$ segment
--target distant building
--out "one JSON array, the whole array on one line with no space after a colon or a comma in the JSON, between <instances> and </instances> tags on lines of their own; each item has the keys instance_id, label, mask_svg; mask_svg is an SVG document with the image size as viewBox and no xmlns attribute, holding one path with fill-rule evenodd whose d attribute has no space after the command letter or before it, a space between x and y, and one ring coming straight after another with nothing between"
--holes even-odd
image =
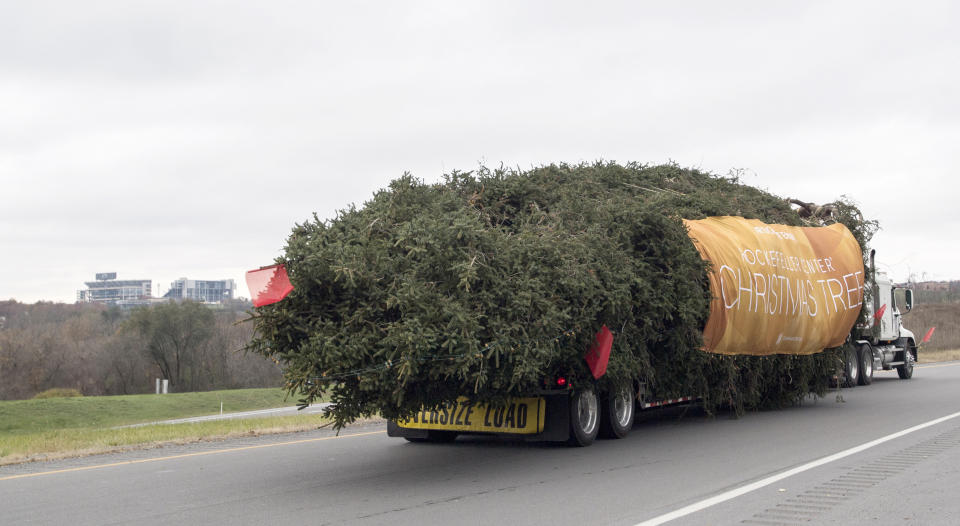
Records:
<instances>
[{"instance_id":1,"label":"distant building","mask_svg":"<svg viewBox=\"0 0 960 526\"><path fill-rule=\"evenodd\" d=\"M192 280L185 278L181 278L171 283L170 289L163 298L178 301L187 300L204 303L222 303L234 299L235 283L234 279L216 280Z\"/></svg>"},{"instance_id":2,"label":"distant building","mask_svg":"<svg viewBox=\"0 0 960 526\"><path fill-rule=\"evenodd\" d=\"M116 273L97 273L95 281L85 283L87 289L77 291L77 302L112 304L126 306L144 305L152 302L152 280L116 280Z\"/></svg>"}]
</instances>

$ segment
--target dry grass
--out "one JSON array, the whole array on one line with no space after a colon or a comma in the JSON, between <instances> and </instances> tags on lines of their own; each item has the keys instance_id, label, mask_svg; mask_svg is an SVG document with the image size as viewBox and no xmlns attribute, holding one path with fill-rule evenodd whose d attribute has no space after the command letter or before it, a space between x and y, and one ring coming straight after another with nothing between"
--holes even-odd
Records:
<instances>
[{"instance_id":1,"label":"dry grass","mask_svg":"<svg viewBox=\"0 0 960 526\"><path fill-rule=\"evenodd\" d=\"M960 348L960 302L951 304L925 304L919 305L911 312L904 316L903 320L906 327L913 331L918 339L922 338L931 327L937 327L929 343L925 345L925 349L944 351L954 350Z\"/></svg>"},{"instance_id":2,"label":"dry grass","mask_svg":"<svg viewBox=\"0 0 960 526\"><path fill-rule=\"evenodd\" d=\"M316 414L213 421L194 423L158 425L123 429L95 428L64 429L12 435L0 435L0 465L83 456L136 449L145 449L166 445L218 440L246 436L255 436L311 430L329 425L330 421L321 415Z\"/></svg>"},{"instance_id":3,"label":"dry grass","mask_svg":"<svg viewBox=\"0 0 960 526\"><path fill-rule=\"evenodd\" d=\"M926 350L921 348L919 352L919 363L930 363L960 360L960 349L946 350Z\"/></svg>"}]
</instances>

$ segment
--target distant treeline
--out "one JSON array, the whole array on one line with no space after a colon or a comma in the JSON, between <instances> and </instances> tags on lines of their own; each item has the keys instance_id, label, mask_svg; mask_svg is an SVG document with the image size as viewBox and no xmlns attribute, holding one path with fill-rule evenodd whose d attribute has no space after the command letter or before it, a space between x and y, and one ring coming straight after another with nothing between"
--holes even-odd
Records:
<instances>
[{"instance_id":1,"label":"distant treeline","mask_svg":"<svg viewBox=\"0 0 960 526\"><path fill-rule=\"evenodd\" d=\"M241 351L252 337L252 324L235 322L246 318L250 304L238 301L215 310L195 303L171 303L131 310L92 304L24 303L3 300L0 304L0 399L25 399L52 388L75 388L85 395L136 394L153 392L156 378L168 378L172 389L179 392L217 389L280 386L283 380L279 366L259 356ZM960 303L947 298L953 291L917 291L917 306L904 317L904 325L921 338L930 327L937 327L932 340L922 348L930 350L960 350Z\"/></svg>"},{"instance_id":2,"label":"distant treeline","mask_svg":"<svg viewBox=\"0 0 960 526\"><path fill-rule=\"evenodd\" d=\"M898 284L898 286L909 288L913 290L916 303L923 304L960 303L960 280L938 281L916 281L912 275L908 282Z\"/></svg>"},{"instance_id":3,"label":"distant treeline","mask_svg":"<svg viewBox=\"0 0 960 526\"><path fill-rule=\"evenodd\" d=\"M66 304L41 302L34 304L5 301L0 303L0 399L26 399L51 388L73 388L87 395L136 394L153 392L156 378L169 378L171 390L178 392L233 388L281 386L282 378L279 366L259 356L241 351L252 336L252 323L235 323L247 317L248 303L237 301L217 309L191 302L169 303L129 310L93 304Z\"/></svg>"}]
</instances>

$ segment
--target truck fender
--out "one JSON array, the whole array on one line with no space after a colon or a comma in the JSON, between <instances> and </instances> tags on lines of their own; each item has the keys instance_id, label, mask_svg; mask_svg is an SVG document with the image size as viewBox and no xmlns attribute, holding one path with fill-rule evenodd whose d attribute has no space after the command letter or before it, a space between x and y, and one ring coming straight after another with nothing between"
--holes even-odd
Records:
<instances>
[{"instance_id":1,"label":"truck fender","mask_svg":"<svg viewBox=\"0 0 960 526\"><path fill-rule=\"evenodd\" d=\"M916 339L914 333L908 329L901 327L900 330L900 337L905 339L909 341L911 346L914 347Z\"/></svg>"}]
</instances>

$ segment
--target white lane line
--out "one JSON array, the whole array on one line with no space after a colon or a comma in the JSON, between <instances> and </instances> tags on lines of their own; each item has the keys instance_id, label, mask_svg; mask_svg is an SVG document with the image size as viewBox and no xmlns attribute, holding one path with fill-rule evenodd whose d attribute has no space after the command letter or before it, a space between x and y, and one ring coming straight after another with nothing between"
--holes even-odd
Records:
<instances>
[{"instance_id":1,"label":"white lane line","mask_svg":"<svg viewBox=\"0 0 960 526\"><path fill-rule=\"evenodd\" d=\"M191 423L195 423L218 420L235 419L249 417L253 417L275 413L286 412L293 414L313 414L320 412L332 403L319 403L310 406L302 410L298 410L296 406L240 412L209 415L151 422L119 426L114 427L113 429L133 428L157 425Z\"/></svg>"},{"instance_id":2,"label":"white lane line","mask_svg":"<svg viewBox=\"0 0 960 526\"><path fill-rule=\"evenodd\" d=\"M960 411L952 414L923 423L880 438L813 461L780 473L720 494L639 523L635 526L656 526L691 514L746 494L792 476L841 459L906 435L941 423L955 418L960 417Z\"/></svg>"}]
</instances>

